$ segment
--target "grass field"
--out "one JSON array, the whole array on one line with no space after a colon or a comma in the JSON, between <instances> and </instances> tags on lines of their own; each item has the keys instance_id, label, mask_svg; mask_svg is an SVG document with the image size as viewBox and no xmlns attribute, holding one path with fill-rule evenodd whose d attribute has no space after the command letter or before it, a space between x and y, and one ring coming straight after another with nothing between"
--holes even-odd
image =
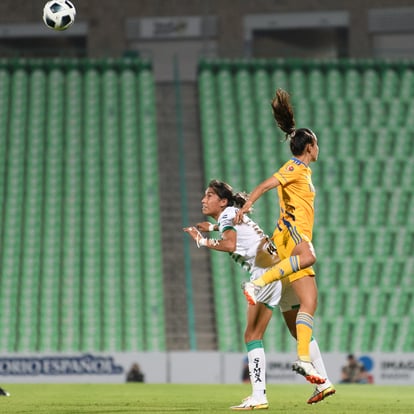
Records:
<instances>
[{"instance_id":1,"label":"grass field","mask_svg":"<svg viewBox=\"0 0 414 414\"><path fill-rule=\"evenodd\" d=\"M114 385L78 384L63 385L57 384L1 384L11 393L11 397L0 397L0 414L31 413L53 414L64 413L94 413L98 414L149 413L155 414L196 412L201 413L230 413L229 406L237 403L250 392L249 385L204 385L142 384L118 384ZM326 413L333 414L414 414L414 386L337 385L337 394L316 405L307 405L306 401L312 391L311 385L268 385L269 412L289 414Z\"/></svg>"}]
</instances>

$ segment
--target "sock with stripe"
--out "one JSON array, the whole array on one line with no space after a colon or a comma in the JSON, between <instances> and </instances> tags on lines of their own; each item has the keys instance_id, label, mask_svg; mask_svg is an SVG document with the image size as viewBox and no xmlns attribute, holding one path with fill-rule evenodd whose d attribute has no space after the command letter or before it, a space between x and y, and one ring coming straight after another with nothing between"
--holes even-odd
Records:
<instances>
[{"instance_id":1,"label":"sock with stripe","mask_svg":"<svg viewBox=\"0 0 414 414\"><path fill-rule=\"evenodd\" d=\"M301 312L299 311L296 318L297 342L297 353L300 360L311 362L310 351L310 342L312 337L313 327L313 316L305 312Z\"/></svg>"},{"instance_id":2,"label":"sock with stripe","mask_svg":"<svg viewBox=\"0 0 414 414\"><path fill-rule=\"evenodd\" d=\"M266 394L266 379L265 366L266 368L265 354L262 340L254 340L247 343L246 344L250 377L252 388L252 395L257 401L262 402L267 401Z\"/></svg>"},{"instance_id":3,"label":"sock with stripe","mask_svg":"<svg viewBox=\"0 0 414 414\"><path fill-rule=\"evenodd\" d=\"M280 280L301 269L300 264L300 259L298 255L294 256L291 256L285 259L284 259L264 273L261 277L253 281L254 284L262 287L277 280Z\"/></svg>"}]
</instances>

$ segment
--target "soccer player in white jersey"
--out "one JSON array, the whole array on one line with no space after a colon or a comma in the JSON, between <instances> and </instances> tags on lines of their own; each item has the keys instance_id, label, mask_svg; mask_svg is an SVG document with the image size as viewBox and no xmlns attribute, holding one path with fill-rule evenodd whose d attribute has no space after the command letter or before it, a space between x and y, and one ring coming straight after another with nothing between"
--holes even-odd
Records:
<instances>
[{"instance_id":1,"label":"soccer player in white jersey","mask_svg":"<svg viewBox=\"0 0 414 414\"><path fill-rule=\"evenodd\" d=\"M245 214L242 223L235 225L233 221L239 208L243 206L247 198L247 193L234 193L232 188L229 184L213 179L209 184L202 200L202 213L216 220L217 224L206 222L199 223L193 227L183 228L195 241L198 247L206 247L211 249L230 253L232 258L250 273L250 281L259 278L269 268L275 265L279 260L273 244L260 227ZM296 338L296 316L299 306L299 302L288 280L284 279L267 285L259 291L256 305L248 305L247 318L247 324L244 336L247 351L252 394L239 404L230 408L237 411L248 410L267 409L269 406L266 393L265 353L263 343L263 337L272 315L273 308L278 305L292 336ZM307 402L312 405L335 393L335 389L328 378L321 354L316 340L313 339L310 346L312 361L319 371L326 379L323 384L317 385L314 392ZM201 232L219 231L222 237L218 239L204 237Z\"/></svg>"}]
</instances>

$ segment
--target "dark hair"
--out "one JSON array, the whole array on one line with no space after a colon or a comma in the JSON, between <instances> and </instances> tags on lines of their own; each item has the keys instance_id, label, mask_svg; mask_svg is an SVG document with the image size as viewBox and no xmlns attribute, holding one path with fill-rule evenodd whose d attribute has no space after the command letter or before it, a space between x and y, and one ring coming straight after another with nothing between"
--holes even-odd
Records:
<instances>
[{"instance_id":1,"label":"dark hair","mask_svg":"<svg viewBox=\"0 0 414 414\"><path fill-rule=\"evenodd\" d=\"M220 199L228 199L228 206L234 206L239 208L244 205L248 197L247 193L241 192L234 193L232 187L228 184L218 180L214 179L209 182L208 187L213 189L216 195L217 194Z\"/></svg>"},{"instance_id":2,"label":"dark hair","mask_svg":"<svg viewBox=\"0 0 414 414\"><path fill-rule=\"evenodd\" d=\"M290 97L288 93L282 89L277 89L274 97L271 103L273 115L280 129L286 133L286 140L289 140L291 151L293 155L302 155L307 144L314 144L315 138L313 131L307 128L302 128L296 129L296 127L293 110L290 100Z\"/></svg>"}]
</instances>

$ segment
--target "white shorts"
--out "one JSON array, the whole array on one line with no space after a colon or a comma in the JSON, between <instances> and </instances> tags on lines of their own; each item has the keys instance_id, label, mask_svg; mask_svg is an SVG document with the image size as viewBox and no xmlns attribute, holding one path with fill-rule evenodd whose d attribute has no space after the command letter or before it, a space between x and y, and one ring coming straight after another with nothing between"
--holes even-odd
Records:
<instances>
[{"instance_id":1,"label":"white shorts","mask_svg":"<svg viewBox=\"0 0 414 414\"><path fill-rule=\"evenodd\" d=\"M288 278L285 278L280 281L273 282L263 287L259 292L257 296L257 301L266 305L272 308L279 306L279 308L282 313L299 307L300 303ZM262 268L254 268L251 274L250 280L254 280L260 277L267 270Z\"/></svg>"}]
</instances>

